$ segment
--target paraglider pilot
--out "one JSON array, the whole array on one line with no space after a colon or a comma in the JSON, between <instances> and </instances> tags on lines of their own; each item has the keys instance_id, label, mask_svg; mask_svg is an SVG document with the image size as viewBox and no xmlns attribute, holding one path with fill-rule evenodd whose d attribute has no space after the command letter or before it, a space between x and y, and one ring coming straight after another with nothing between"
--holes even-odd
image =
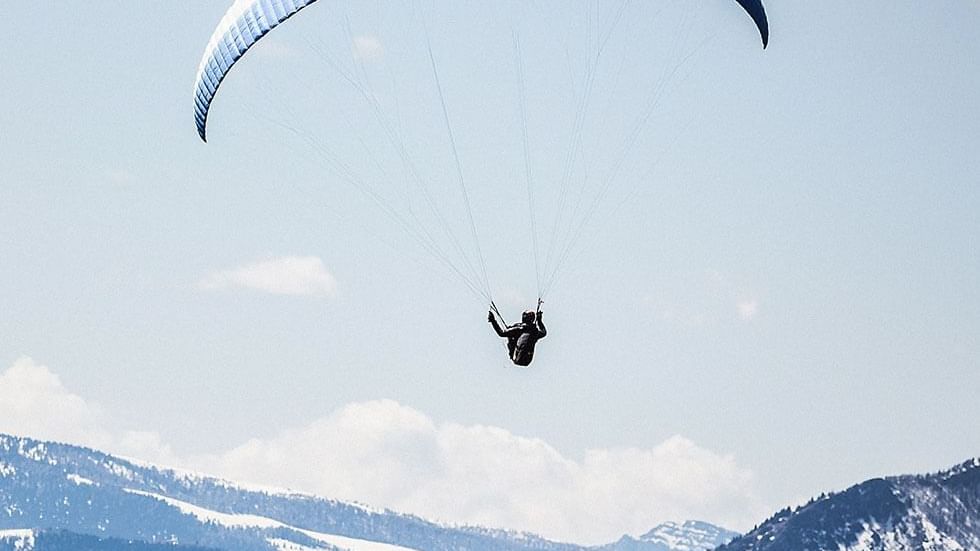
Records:
<instances>
[{"instance_id":1,"label":"paraglider pilot","mask_svg":"<svg viewBox=\"0 0 980 551\"><path fill-rule=\"evenodd\" d=\"M541 300L539 300L537 311L524 311L521 322L502 329L492 309L488 314L488 320L499 337L507 338L507 345L511 361L516 365L524 367L529 365L532 361L536 342L547 335L547 331L542 321L542 313L540 309Z\"/></svg>"}]
</instances>

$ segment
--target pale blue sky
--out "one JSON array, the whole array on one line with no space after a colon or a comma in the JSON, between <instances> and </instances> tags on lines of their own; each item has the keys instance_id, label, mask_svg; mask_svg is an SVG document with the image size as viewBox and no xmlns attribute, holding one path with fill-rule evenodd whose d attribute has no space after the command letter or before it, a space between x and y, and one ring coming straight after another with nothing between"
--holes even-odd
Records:
<instances>
[{"instance_id":1,"label":"pale blue sky","mask_svg":"<svg viewBox=\"0 0 980 551\"><path fill-rule=\"evenodd\" d=\"M359 135L390 169L399 163L364 107L329 67L311 64L310 51L325 51L350 64L349 40L337 32L343 5L318 4L273 34L235 69L216 100L207 146L196 139L190 90L203 48L228 1L107 1L51 4L10 3L0 45L0 370L25 354L49 366L73 392L100 404L120 426L155 431L181 454L217 453L254 437L271 438L354 402L389 398L441 421L494 426L547 442L574 459L589 449L652 448L677 434L754 472L760 501L775 508L876 475L938 469L980 453L980 369L980 159L980 34L980 3L966 0L900 4L882 1L769 2L772 43L764 53L748 18L719 0L657 11L645 4L631 6L603 63L624 63L615 96L599 81L596 93L605 131L619 137L642 109L652 74L693 53L673 79L600 214L544 306L550 334L531 370L507 369L504 347L488 329L482 304L364 196L330 175L314 153L265 118L308 131L370 178ZM559 180L585 56L585 4L571 9L546 1L529 7L423 6L493 286L510 319L535 296L518 120L509 22L517 21L528 66L529 124L542 217ZM449 191L441 193L459 236L468 237L464 212L453 203L452 162L424 54L417 17L358 9L350 16L354 36L377 38L384 51L365 65L389 111L405 118L410 155ZM207 290L199 282L216 272L287 256L318 257L337 283L330 297L281 296L243 289ZM583 142L601 172L621 148L614 140L587 135ZM609 22L619 3L601 3L600 21Z\"/></svg>"}]
</instances>

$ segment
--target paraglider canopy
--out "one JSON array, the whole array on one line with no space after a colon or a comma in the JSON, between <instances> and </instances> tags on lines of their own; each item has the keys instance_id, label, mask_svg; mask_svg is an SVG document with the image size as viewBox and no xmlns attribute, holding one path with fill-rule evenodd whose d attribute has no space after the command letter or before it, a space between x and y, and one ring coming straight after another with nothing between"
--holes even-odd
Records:
<instances>
[{"instance_id":1,"label":"paraglider canopy","mask_svg":"<svg viewBox=\"0 0 980 551\"><path fill-rule=\"evenodd\" d=\"M202 140L206 142L206 125L211 104L222 82L232 67L252 46L273 29L303 9L313 4L317 0L235 0L214 31L203 55L196 78L194 95L195 103L195 120L198 133ZM767 17L761 0L735 0L750 15L758 28L765 49L768 43L769 33Z\"/></svg>"},{"instance_id":2,"label":"paraglider canopy","mask_svg":"<svg viewBox=\"0 0 980 551\"><path fill-rule=\"evenodd\" d=\"M317 0L235 0L213 32L200 63L195 84L195 120L198 133L201 139L206 142L206 124L211 103L221 83L231 68L256 42L281 23Z\"/></svg>"},{"instance_id":3,"label":"paraglider canopy","mask_svg":"<svg viewBox=\"0 0 980 551\"><path fill-rule=\"evenodd\" d=\"M761 0L736 0L751 17L757 26L761 36L763 48L767 47L769 39L769 30L766 12Z\"/></svg>"},{"instance_id":4,"label":"paraglider canopy","mask_svg":"<svg viewBox=\"0 0 980 551\"><path fill-rule=\"evenodd\" d=\"M683 35L697 26L685 16L691 4L667 0L644 3L592 0L573 10L567 6L530 7L523 1L502 12L496 5L470 4L463 11L485 10L476 17L459 20L453 15L456 3L439 3L439 9L379 1L364 10L361 2L343 3L334 14L326 4L314 7L323 17L309 19L316 40L295 59L329 71L306 87L279 77L267 79L273 85L283 81L291 84L248 113L275 125L299 146L332 180L350 184L378 207L433 259L446 267L477 299L493 304L492 285L470 196L469 174L463 165L489 148L478 181L488 184L478 188L488 198L497 178L523 180L527 198L527 227L510 241L532 253L538 299L548 295L617 181L637 185L646 179L638 174L645 132L671 78L696 52L681 55L687 45ZM232 67L266 35L317 0L235 0L213 32L200 60L194 92L196 131L205 142L210 107ZM764 46L768 45L768 24L762 0L735 0L756 24ZM440 74L463 75L473 83L488 83L486 96L445 87ZM387 55L365 55L360 40L376 41L382 30L392 46ZM459 23L491 27L486 34L478 33L480 49L469 48L469 35L459 32ZM450 56L434 47L429 28L451 33ZM350 18L362 11L370 26L366 35L356 34ZM650 33L647 25L665 9L677 11L661 19L665 33ZM297 104L301 121L286 121L275 109L288 112ZM465 96L469 109L454 109L453 98ZM628 9L640 23L620 25ZM532 48L522 49L522 32L529 31ZM737 9L730 0L714 6L718 11ZM446 74L439 69L447 59L458 66ZM474 129L460 141L454 127ZM303 20L286 26L302 31ZM550 184L535 190L537 178ZM746 17L733 15L748 29ZM298 70L294 76L309 76L308 70ZM540 232L537 218L548 222Z\"/></svg>"}]
</instances>

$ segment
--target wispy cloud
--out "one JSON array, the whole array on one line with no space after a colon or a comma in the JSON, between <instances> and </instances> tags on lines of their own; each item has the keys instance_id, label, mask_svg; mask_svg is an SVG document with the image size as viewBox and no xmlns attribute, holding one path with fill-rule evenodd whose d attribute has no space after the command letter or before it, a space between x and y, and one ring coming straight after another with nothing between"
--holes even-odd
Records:
<instances>
[{"instance_id":1,"label":"wispy cloud","mask_svg":"<svg viewBox=\"0 0 980 551\"><path fill-rule=\"evenodd\" d=\"M331 297L336 293L337 283L334 277L326 268L320 258L312 256L288 256L248 264L235 268L217 271L206 276L198 282L198 288L208 290L247 289L274 294L283 295L321 297Z\"/></svg>"},{"instance_id":2,"label":"wispy cloud","mask_svg":"<svg viewBox=\"0 0 980 551\"><path fill-rule=\"evenodd\" d=\"M353 38L352 47L352 51L355 58L364 61L373 62L381 60L385 54L384 46L378 37L370 35L360 35Z\"/></svg>"},{"instance_id":3,"label":"wispy cloud","mask_svg":"<svg viewBox=\"0 0 980 551\"><path fill-rule=\"evenodd\" d=\"M740 319L747 321L751 321L757 317L759 305L758 300L754 299L742 299L737 302L736 306Z\"/></svg>"},{"instance_id":4,"label":"wispy cloud","mask_svg":"<svg viewBox=\"0 0 980 551\"><path fill-rule=\"evenodd\" d=\"M747 322L754 321L760 314L762 303L757 292L748 286L734 282L732 276L716 270L707 272L701 277L692 277L684 279L682 285L678 285L671 289L663 289L647 295L644 300L653 305L662 320L666 322L692 328L710 327L734 321Z\"/></svg>"}]
</instances>

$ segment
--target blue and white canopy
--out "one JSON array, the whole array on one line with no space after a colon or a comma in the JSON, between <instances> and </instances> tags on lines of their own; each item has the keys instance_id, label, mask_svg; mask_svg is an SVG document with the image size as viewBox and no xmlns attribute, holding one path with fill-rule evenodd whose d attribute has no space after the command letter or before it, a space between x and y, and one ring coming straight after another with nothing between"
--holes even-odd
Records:
<instances>
[{"instance_id":1,"label":"blue and white canopy","mask_svg":"<svg viewBox=\"0 0 980 551\"><path fill-rule=\"evenodd\" d=\"M314 3L317 0L235 0L213 33L201 60L196 79L194 92L195 106L195 121L200 138L206 141L206 125L210 106L221 83L232 67L256 42L277 26L304 8Z\"/></svg>"},{"instance_id":2,"label":"blue and white canopy","mask_svg":"<svg viewBox=\"0 0 980 551\"><path fill-rule=\"evenodd\" d=\"M221 83L235 63L260 39L277 26L317 0L235 0L215 30L206 48L198 70L195 86L195 121L200 138L206 141L206 126L210 106ZM764 48L768 43L769 33L767 17L761 0L736 0L752 18L759 30Z\"/></svg>"}]
</instances>

